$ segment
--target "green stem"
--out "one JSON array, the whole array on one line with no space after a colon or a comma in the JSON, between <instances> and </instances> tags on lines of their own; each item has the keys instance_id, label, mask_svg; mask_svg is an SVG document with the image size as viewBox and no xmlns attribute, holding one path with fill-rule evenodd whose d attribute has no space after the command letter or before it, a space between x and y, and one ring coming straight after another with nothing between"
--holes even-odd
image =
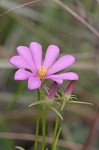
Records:
<instances>
[{"instance_id":1,"label":"green stem","mask_svg":"<svg viewBox=\"0 0 99 150\"><path fill-rule=\"evenodd\" d=\"M40 113L40 105L37 106L37 110L36 123L36 135L35 140L34 149L32 150L37 150L38 142L38 137L39 131L39 127ZM40 101L40 90L38 88L37 93L38 97L38 101Z\"/></svg>"},{"instance_id":2,"label":"green stem","mask_svg":"<svg viewBox=\"0 0 99 150\"><path fill-rule=\"evenodd\" d=\"M43 107L42 121L42 150L45 150L46 138L46 107Z\"/></svg>"},{"instance_id":3,"label":"green stem","mask_svg":"<svg viewBox=\"0 0 99 150\"><path fill-rule=\"evenodd\" d=\"M55 124L55 128L53 138L52 146L52 150L55 150L56 145L55 141L56 143L56 139L59 126L59 119L60 119L59 115L57 115ZM59 110L59 114L61 110L61 107L60 105L58 112Z\"/></svg>"}]
</instances>

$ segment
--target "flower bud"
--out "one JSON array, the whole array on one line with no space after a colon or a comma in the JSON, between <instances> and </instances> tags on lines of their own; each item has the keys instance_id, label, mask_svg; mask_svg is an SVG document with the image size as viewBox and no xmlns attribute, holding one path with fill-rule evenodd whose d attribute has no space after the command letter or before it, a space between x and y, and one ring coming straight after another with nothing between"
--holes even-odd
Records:
<instances>
[{"instance_id":1,"label":"flower bud","mask_svg":"<svg viewBox=\"0 0 99 150\"><path fill-rule=\"evenodd\" d=\"M70 82L65 91L65 95L66 97L70 97L74 88L75 82L74 80Z\"/></svg>"},{"instance_id":2,"label":"flower bud","mask_svg":"<svg viewBox=\"0 0 99 150\"><path fill-rule=\"evenodd\" d=\"M51 86L49 90L48 91L48 95L46 96L48 100L49 100L55 97L56 92L58 87L58 83L56 82L54 82Z\"/></svg>"}]
</instances>

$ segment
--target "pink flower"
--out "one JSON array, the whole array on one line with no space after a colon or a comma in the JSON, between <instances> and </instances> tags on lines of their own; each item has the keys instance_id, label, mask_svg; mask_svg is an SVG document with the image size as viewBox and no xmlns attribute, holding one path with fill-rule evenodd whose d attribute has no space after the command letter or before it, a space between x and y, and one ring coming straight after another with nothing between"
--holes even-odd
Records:
<instances>
[{"instance_id":1,"label":"pink flower","mask_svg":"<svg viewBox=\"0 0 99 150\"><path fill-rule=\"evenodd\" d=\"M78 76L77 74L73 72L69 72L65 73L57 74L56 73L68 67L74 63L75 59L72 55L67 55L63 56L60 58L55 62L55 61L59 54L59 48L55 45L50 45L47 50L44 61L42 63L42 47L39 43L35 42L31 42L33 43L30 43L30 47L29 48L25 46L21 46L17 47L18 56L14 56L10 59L10 63L17 68L19 68L18 72L17 70L14 77L15 80L28 80L28 89L32 90L33 89L37 89L41 86L42 82L42 80L50 80L50 79L55 81L59 84L62 84L63 80L78 80ZM30 70L32 71L27 71L26 69Z\"/></svg>"}]
</instances>

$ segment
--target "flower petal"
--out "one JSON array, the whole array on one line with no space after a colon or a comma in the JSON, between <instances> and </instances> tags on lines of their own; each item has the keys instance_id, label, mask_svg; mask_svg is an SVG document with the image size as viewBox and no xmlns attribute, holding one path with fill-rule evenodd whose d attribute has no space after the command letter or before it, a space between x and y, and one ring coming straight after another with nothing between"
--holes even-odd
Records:
<instances>
[{"instance_id":1,"label":"flower petal","mask_svg":"<svg viewBox=\"0 0 99 150\"><path fill-rule=\"evenodd\" d=\"M37 68L41 66L42 66L42 47L39 43L35 42L32 42L30 45L30 49L32 53L33 58L35 65Z\"/></svg>"},{"instance_id":2,"label":"flower petal","mask_svg":"<svg viewBox=\"0 0 99 150\"><path fill-rule=\"evenodd\" d=\"M17 48L18 54L28 63L29 67L33 72L34 73L36 74L37 72L36 66L34 64L33 60L32 55L29 48L25 46L20 46L18 47Z\"/></svg>"},{"instance_id":3,"label":"flower petal","mask_svg":"<svg viewBox=\"0 0 99 150\"><path fill-rule=\"evenodd\" d=\"M52 74L51 76L47 76L46 79L49 79L50 81L50 79L58 83L58 84L62 84L63 83L63 79L61 79L55 78Z\"/></svg>"},{"instance_id":4,"label":"flower petal","mask_svg":"<svg viewBox=\"0 0 99 150\"><path fill-rule=\"evenodd\" d=\"M10 62L14 67L19 68L25 68L23 69L28 68L29 68L28 65L21 56L13 56L10 60Z\"/></svg>"},{"instance_id":5,"label":"flower petal","mask_svg":"<svg viewBox=\"0 0 99 150\"><path fill-rule=\"evenodd\" d=\"M37 89L41 86L41 82L39 78L35 77L30 77L28 81L28 89L30 90Z\"/></svg>"},{"instance_id":6,"label":"flower petal","mask_svg":"<svg viewBox=\"0 0 99 150\"><path fill-rule=\"evenodd\" d=\"M29 77L33 76L33 74L23 69L19 69L18 72L17 70L14 76L14 79L17 80L25 80L29 79Z\"/></svg>"},{"instance_id":7,"label":"flower petal","mask_svg":"<svg viewBox=\"0 0 99 150\"><path fill-rule=\"evenodd\" d=\"M50 75L45 78L47 78L59 80L59 79L64 80L78 80L79 78L77 74L73 72L66 72L68 73L64 73L57 75Z\"/></svg>"},{"instance_id":8,"label":"flower petal","mask_svg":"<svg viewBox=\"0 0 99 150\"><path fill-rule=\"evenodd\" d=\"M62 70L66 68L72 64L74 63L75 59L72 55L64 55L66 56L62 56L51 68L47 71L47 75L49 75L57 72Z\"/></svg>"},{"instance_id":9,"label":"flower petal","mask_svg":"<svg viewBox=\"0 0 99 150\"><path fill-rule=\"evenodd\" d=\"M50 45L47 50L46 53L44 61L43 66L47 68L51 67L58 56L59 55L59 51L60 51L58 47L55 45Z\"/></svg>"}]
</instances>

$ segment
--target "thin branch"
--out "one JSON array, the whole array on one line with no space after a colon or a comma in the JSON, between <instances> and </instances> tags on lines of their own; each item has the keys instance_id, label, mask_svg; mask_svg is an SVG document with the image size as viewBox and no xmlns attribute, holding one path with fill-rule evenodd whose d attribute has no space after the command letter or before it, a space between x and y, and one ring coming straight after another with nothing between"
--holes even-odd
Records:
<instances>
[{"instance_id":1,"label":"thin branch","mask_svg":"<svg viewBox=\"0 0 99 150\"><path fill-rule=\"evenodd\" d=\"M95 70L96 66L95 68L95 63L91 62L90 63L84 62L78 62L73 66L71 67L75 69L81 69L79 70L83 69L87 70L86 69L95 71L96 73L96 68ZM13 69L11 68L15 69L15 68L11 66L8 62L8 59L1 59L0 62L0 69Z\"/></svg>"},{"instance_id":2,"label":"thin branch","mask_svg":"<svg viewBox=\"0 0 99 150\"><path fill-rule=\"evenodd\" d=\"M7 132L9 133L5 132L7 133L3 132L0 132L0 139L8 139L19 140L34 141L35 139L35 135L24 133L11 133ZM82 145L80 144L71 143L73 142L71 141L58 140L57 146L58 145L62 147L72 149L70 150L75 150L74 146L75 147L76 145L77 149L81 150L80 149L82 148ZM52 138L50 137L46 137L46 141L48 144L52 144ZM39 136L38 140L40 141L38 142L42 142L42 136ZM90 150L98 150L98 149L94 147L90 147Z\"/></svg>"},{"instance_id":3,"label":"thin branch","mask_svg":"<svg viewBox=\"0 0 99 150\"><path fill-rule=\"evenodd\" d=\"M0 17L5 15L9 13L10 12L15 11L13 10L18 9L28 5L42 1L44 0L33 0L35 1L31 1L23 4L15 7L6 11L5 12L0 14Z\"/></svg>"},{"instance_id":4,"label":"thin branch","mask_svg":"<svg viewBox=\"0 0 99 150\"><path fill-rule=\"evenodd\" d=\"M99 5L99 0L97 0L96 1Z\"/></svg>"},{"instance_id":5,"label":"thin branch","mask_svg":"<svg viewBox=\"0 0 99 150\"><path fill-rule=\"evenodd\" d=\"M82 1L78 0L75 0L76 6L77 4L76 8L77 8L80 15L84 20L88 20L88 17L86 12L83 6Z\"/></svg>"},{"instance_id":6,"label":"thin branch","mask_svg":"<svg viewBox=\"0 0 99 150\"><path fill-rule=\"evenodd\" d=\"M21 140L34 141L35 139L35 135L23 133L8 133L0 132L0 139L11 139L15 140L13 139L17 140ZM58 141L58 145L66 148L70 148L70 149L74 150L75 145L79 150L81 147L83 146L79 144L75 144L73 143L68 141L67 143L67 141L59 140ZM48 144L52 144L52 138L50 137L46 137L46 141ZM42 142L42 136L39 136L38 140L40 141L38 142Z\"/></svg>"},{"instance_id":7,"label":"thin branch","mask_svg":"<svg viewBox=\"0 0 99 150\"><path fill-rule=\"evenodd\" d=\"M96 141L97 141L99 136L98 135L98 129L97 129L99 125L99 112L97 111L93 120L90 130L88 134L88 136L84 145L82 149L82 150L86 150L90 147L92 147L96 145Z\"/></svg>"},{"instance_id":8,"label":"thin branch","mask_svg":"<svg viewBox=\"0 0 99 150\"><path fill-rule=\"evenodd\" d=\"M80 16L69 7L65 4L59 0L54 0L57 4L65 10L74 17L78 20L91 31L95 34L93 35L96 35L99 39L99 33L92 25L87 22Z\"/></svg>"}]
</instances>

